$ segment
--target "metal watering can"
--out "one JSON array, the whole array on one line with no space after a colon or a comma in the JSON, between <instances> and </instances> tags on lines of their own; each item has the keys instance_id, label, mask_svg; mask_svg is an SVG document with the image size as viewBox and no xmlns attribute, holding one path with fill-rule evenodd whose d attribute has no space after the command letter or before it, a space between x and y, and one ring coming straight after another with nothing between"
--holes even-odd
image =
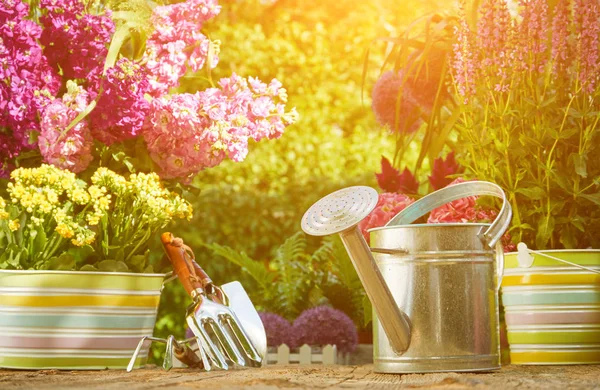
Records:
<instances>
[{"instance_id":1,"label":"metal watering can","mask_svg":"<svg viewBox=\"0 0 600 390\"><path fill-rule=\"evenodd\" d=\"M452 371L478 371L500 368L499 322L498 317L498 292L503 266L503 251L499 241L511 222L512 210L501 188L490 182L465 182L444 188L422 198L401 211L384 227L371 230L371 249L367 244L356 225L376 207L378 195L374 189L362 186L345 188L328 195L317 202L303 215L302 228L308 234L320 236L339 233L374 309L374 360L376 372L401 373ZM452 201L475 195L489 195L502 198L503 205L495 221L491 224L481 223L410 224L434 209Z\"/></svg>"}]
</instances>

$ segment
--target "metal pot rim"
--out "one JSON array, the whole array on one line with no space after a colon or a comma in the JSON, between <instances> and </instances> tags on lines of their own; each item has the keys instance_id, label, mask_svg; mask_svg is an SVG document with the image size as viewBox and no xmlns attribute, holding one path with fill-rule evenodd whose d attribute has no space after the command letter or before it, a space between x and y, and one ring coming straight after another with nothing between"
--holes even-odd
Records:
<instances>
[{"instance_id":1,"label":"metal pot rim","mask_svg":"<svg viewBox=\"0 0 600 390\"><path fill-rule=\"evenodd\" d=\"M85 271L72 271L50 270L0 270L0 275L6 273L10 273L25 274L52 274L59 275L57 274L70 275L84 275L107 276L129 276L138 277L136 276L145 277L159 277L163 278L168 274L156 273L141 273L125 272Z\"/></svg>"},{"instance_id":2,"label":"metal pot rim","mask_svg":"<svg viewBox=\"0 0 600 390\"><path fill-rule=\"evenodd\" d=\"M456 223L431 223L419 224L397 225L385 226L368 229L367 232L371 232L387 230L391 230L399 228L410 228L417 227L415 228L438 227L455 227L474 226L487 227L491 225L491 223L474 223L468 222L466 223L458 222Z\"/></svg>"}]
</instances>

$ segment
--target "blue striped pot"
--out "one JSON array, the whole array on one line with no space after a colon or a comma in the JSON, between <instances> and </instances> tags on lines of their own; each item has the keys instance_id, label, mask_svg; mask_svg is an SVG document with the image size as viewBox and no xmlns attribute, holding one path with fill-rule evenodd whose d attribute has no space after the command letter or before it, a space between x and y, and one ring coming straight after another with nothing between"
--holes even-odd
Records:
<instances>
[{"instance_id":1,"label":"blue striped pot","mask_svg":"<svg viewBox=\"0 0 600 390\"><path fill-rule=\"evenodd\" d=\"M157 313L164 274L145 274L59 271L12 271L0 270L0 367L18 369L125 369L141 337L152 335ZM136 368L146 363L149 347L144 347L136 362Z\"/></svg>"}]
</instances>

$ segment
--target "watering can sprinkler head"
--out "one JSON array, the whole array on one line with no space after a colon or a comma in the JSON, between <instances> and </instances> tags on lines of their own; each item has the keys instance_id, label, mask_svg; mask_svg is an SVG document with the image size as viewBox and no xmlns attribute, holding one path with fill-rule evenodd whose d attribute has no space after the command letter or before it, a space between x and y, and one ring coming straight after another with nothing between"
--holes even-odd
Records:
<instances>
[{"instance_id":1,"label":"watering can sprinkler head","mask_svg":"<svg viewBox=\"0 0 600 390\"><path fill-rule=\"evenodd\" d=\"M309 208L304 215L301 223L303 231L310 235L321 236L338 233L352 261L364 288L390 341L393 350L398 354L404 353L409 348L411 333L409 319L398 307L375 261L367 244L357 226L376 207L378 200L378 194L376 190L370 187L362 186L343 188L326 196Z\"/></svg>"}]
</instances>

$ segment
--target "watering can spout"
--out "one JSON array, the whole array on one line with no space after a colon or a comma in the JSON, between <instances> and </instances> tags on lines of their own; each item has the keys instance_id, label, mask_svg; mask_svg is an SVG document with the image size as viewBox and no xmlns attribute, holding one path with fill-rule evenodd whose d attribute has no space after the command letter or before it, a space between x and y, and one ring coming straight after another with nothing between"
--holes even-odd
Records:
<instances>
[{"instance_id":1,"label":"watering can spout","mask_svg":"<svg viewBox=\"0 0 600 390\"><path fill-rule=\"evenodd\" d=\"M348 254L357 270L359 277L375 310L389 340L392 348L396 354L400 355L407 351L410 345L411 333L411 327L409 317L398 307L388 286L380 272L372 255L369 247L363 237L361 232L356 227L339 233Z\"/></svg>"},{"instance_id":2,"label":"watering can spout","mask_svg":"<svg viewBox=\"0 0 600 390\"><path fill-rule=\"evenodd\" d=\"M337 233L339 234L353 264L389 340L392 348L398 355L407 351L410 344L411 335L410 322L408 318L399 308L373 257L367 244L357 226L376 206L378 199L377 191L369 187L357 186L343 189L335 192L323 198L312 206L304 215L302 221L302 229L309 235L322 236Z\"/></svg>"}]
</instances>

